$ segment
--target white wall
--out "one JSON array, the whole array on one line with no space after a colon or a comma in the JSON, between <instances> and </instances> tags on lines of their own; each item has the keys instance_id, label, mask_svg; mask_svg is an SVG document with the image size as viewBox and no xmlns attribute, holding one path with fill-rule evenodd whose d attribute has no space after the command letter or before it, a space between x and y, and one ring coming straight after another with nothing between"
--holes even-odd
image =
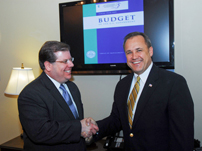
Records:
<instances>
[{"instance_id":1,"label":"white wall","mask_svg":"<svg viewBox=\"0 0 202 151\"><path fill-rule=\"evenodd\" d=\"M48 40L60 40L59 29L59 16L58 3L67 1L61 0L0 0L0 144L19 135L22 132L20 123L18 118L17 99L15 98L6 97L4 93L12 68L20 65L24 62L25 67L32 67L36 77L40 74L40 69L38 65L38 51L43 43ZM201 141L202 141L202 132L200 128L202 127L201 109L202 105L201 98L202 98L202 94L198 91L202 89L202 84L201 80L202 74L200 70L202 62L201 58L202 54L200 47L202 31L199 27L202 27L202 22L200 18L202 1L200 0L175 0L175 41L176 45L175 48L175 60L176 72L181 74L186 78L194 100L195 108L195 137ZM97 120L105 117L110 114L113 98L113 94L116 83L119 81L119 76L106 76L74 76L74 81L80 89L84 106L85 117L91 116Z\"/></svg>"},{"instance_id":2,"label":"white wall","mask_svg":"<svg viewBox=\"0 0 202 151\"><path fill-rule=\"evenodd\" d=\"M202 145L202 129L201 131L202 125L202 93L200 92L202 89L202 70L201 72L202 66L202 53L201 48L202 40L201 36L202 34L202 21L201 17L202 11L201 7L202 5L202 1L200 0L175 0L175 10L174 8L175 16L175 41L176 45L175 50L175 62L176 72L179 73L184 76L187 80L192 96L194 101L195 113L195 138L200 140Z\"/></svg>"}]
</instances>

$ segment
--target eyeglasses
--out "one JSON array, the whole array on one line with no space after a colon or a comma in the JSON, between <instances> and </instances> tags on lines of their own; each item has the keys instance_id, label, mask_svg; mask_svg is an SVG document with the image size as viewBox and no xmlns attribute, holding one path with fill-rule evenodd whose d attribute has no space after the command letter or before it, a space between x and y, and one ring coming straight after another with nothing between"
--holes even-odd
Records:
<instances>
[{"instance_id":1,"label":"eyeglasses","mask_svg":"<svg viewBox=\"0 0 202 151\"><path fill-rule=\"evenodd\" d=\"M71 62L69 61L73 62L74 60L73 56L72 58L64 60L65 61L54 61L57 62L67 64Z\"/></svg>"}]
</instances>

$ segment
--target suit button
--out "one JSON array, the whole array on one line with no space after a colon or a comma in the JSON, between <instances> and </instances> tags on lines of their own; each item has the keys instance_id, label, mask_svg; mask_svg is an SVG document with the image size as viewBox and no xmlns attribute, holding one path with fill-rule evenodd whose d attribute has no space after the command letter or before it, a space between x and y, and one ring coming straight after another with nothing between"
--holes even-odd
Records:
<instances>
[{"instance_id":1,"label":"suit button","mask_svg":"<svg viewBox=\"0 0 202 151\"><path fill-rule=\"evenodd\" d=\"M130 133L130 137L133 137L134 136L133 133Z\"/></svg>"}]
</instances>

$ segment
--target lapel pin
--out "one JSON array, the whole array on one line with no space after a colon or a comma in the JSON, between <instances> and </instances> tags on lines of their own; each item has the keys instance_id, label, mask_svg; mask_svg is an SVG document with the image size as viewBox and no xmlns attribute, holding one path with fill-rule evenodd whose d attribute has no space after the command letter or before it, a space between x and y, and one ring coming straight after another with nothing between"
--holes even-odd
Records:
<instances>
[{"instance_id":1,"label":"lapel pin","mask_svg":"<svg viewBox=\"0 0 202 151\"><path fill-rule=\"evenodd\" d=\"M152 87L152 84L149 84L149 87Z\"/></svg>"}]
</instances>

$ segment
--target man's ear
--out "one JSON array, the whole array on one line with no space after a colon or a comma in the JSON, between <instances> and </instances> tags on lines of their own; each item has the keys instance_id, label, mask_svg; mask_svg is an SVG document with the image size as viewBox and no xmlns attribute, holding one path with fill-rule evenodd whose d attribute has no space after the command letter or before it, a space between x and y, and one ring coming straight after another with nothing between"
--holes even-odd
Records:
<instances>
[{"instance_id":1,"label":"man's ear","mask_svg":"<svg viewBox=\"0 0 202 151\"><path fill-rule=\"evenodd\" d=\"M52 68L52 64L50 62L46 61L44 62L45 70L47 70L49 72Z\"/></svg>"},{"instance_id":2,"label":"man's ear","mask_svg":"<svg viewBox=\"0 0 202 151\"><path fill-rule=\"evenodd\" d=\"M149 53L152 58L153 55L153 49L152 45L149 49Z\"/></svg>"}]
</instances>

